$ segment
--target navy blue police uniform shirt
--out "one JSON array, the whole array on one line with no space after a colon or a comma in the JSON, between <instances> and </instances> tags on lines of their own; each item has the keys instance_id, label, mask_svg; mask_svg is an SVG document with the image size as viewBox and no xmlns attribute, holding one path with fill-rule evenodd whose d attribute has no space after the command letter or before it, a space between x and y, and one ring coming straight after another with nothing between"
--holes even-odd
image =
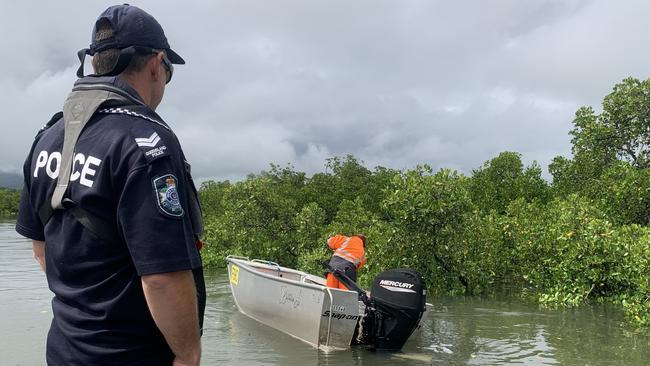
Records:
<instances>
[{"instance_id":1,"label":"navy blue police uniform shirt","mask_svg":"<svg viewBox=\"0 0 650 366\"><path fill-rule=\"evenodd\" d=\"M114 223L119 239L108 241L96 236L75 219L68 210L56 210L44 227L37 211L52 195L60 167L64 122L60 121L44 132L32 149L24 167L26 181L16 226L17 232L31 239L45 241L46 274L49 286L55 295L52 302L54 316L47 342L47 357L49 365L132 364L145 365L171 362L173 355L150 315L143 293L139 276L199 268L201 263L189 214L188 195L190 180L186 178L185 161L178 141L172 131L151 110L147 115L120 108L99 110L84 129L75 147L73 167L67 194L79 207L104 220Z\"/></svg>"}]
</instances>

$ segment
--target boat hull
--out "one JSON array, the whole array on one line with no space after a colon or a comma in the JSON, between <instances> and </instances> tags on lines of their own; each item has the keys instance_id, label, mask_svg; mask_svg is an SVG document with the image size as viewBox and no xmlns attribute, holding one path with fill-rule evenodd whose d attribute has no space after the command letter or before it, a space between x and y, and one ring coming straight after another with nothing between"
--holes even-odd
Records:
<instances>
[{"instance_id":1,"label":"boat hull","mask_svg":"<svg viewBox=\"0 0 650 366\"><path fill-rule=\"evenodd\" d=\"M231 291L240 312L260 322L322 349L345 349L350 346L354 332L361 317L362 313L356 292L334 289L325 287L325 279L280 266L274 263L229 257L227 259Z\"/></svg>"}]
</instances>

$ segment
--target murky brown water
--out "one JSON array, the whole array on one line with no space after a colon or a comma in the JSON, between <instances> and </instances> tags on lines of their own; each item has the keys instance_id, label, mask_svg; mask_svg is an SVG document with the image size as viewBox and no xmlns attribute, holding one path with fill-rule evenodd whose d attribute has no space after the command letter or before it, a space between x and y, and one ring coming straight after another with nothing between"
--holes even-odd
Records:
<instances>
[{"instance_id":1,"label":"murky brown water","mask_svg":"<svg viewBox=\"0 0 650 366\"><path fill-rule=\"evenodd\" d=\"M205 273L209 294L203 345L203 365L495 365L510 364L535 365L650 365L650 336L626 332L619 312L603 306L585 307L577 310L561 311L541 310L535 305L512 301L455 298L447 299L428 299L434 306L423 323L422 329L410 339L400 353L374 353L359 347L346 351L323 353L298 340L256 322L239 313L231 297L225 270L216 270ZM50 303L51 296L44 277L31 255L31 244L13 231L13 221L0 222L0 353L2 365L44 365L45 339L51 318Z\"/></svg>"}]
</instances>

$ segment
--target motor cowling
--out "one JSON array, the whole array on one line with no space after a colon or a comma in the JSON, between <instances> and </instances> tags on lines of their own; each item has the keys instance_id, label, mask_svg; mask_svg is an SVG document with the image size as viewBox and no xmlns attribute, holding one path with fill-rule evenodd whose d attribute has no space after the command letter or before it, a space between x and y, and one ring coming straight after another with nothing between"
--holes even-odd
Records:
<instances>
[{"instance_id":1,"label":"motor cowling","mask_svg":"<svg viewBox=\"0 0 650 366\"><path fill-rule=\"evenodd\" d=\"M393 269L380 273L375 279L371 291L369 305L361 325L360 343L368 345L376 350L399 350L417 327L426 308L426 287L422 276L416 271L409 269Z\"/></svg>"}]
</instances>

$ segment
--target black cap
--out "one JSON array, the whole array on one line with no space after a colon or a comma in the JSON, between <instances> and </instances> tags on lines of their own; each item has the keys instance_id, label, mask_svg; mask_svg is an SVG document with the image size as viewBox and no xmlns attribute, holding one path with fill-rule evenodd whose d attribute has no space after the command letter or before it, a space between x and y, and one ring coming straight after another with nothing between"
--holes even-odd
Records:
<instances>
[{"instance_id":1,"label":"black cap","mask_svg":"<svg viewBox=\"0 0 650 366\"><path fill-rule=\"evenodd\" d=\"M113 48L122 49L132 46L140 46L166 50L168 59L174 64L185 64L183 58L170 48L168 41L161 26L154 17L138 7L127 4L112 6L105 10L99 17L93 29L91 43L87 53L91 55L104 50ZM95 36L97 25L101 19L107 20L112 26L114 36L110 38L97 42Z\"/></svg>"}]
</instances>

